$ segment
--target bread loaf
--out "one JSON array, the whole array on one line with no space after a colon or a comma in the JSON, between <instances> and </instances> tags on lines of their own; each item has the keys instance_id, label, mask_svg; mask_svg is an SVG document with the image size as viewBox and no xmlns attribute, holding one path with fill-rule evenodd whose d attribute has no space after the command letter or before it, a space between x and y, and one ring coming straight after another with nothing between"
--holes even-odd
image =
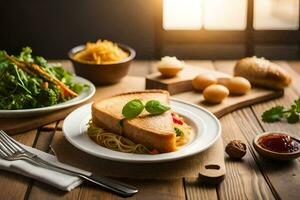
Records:
<instances>
[{"instance_id":1,"label":"bread loaf","mask_svg":"<svg viewBox=\"0 0 300 200\"><path fill-rule=\"evenodd\" d=\"M267 60L263 58L258 58L254 56L255 57L250 57L244 58L238 61L235 66L234 71L234 75L237 76L241 76L249 80L252 85L264 87L274 89L283 89L283 88L288 86L291 82L291 78L289 74L282 68L278 65Z\"/></svg>"}]
</instances>

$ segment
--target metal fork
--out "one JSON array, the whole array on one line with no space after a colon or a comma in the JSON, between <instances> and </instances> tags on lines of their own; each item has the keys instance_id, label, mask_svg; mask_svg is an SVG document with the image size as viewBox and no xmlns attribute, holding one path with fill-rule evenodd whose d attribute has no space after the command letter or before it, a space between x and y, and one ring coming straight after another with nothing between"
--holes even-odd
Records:
<instances>
[{"instance_id":1,"label":"metal fork","mask_svg":"<svg viewBox=\"0 0 300 200\"><path fill-rule=\"evenodd\" d=\"M44 168L62 173L73 176L76 176L93 183L98 185L105 189L109 190L119 195L127 197L133 195L139 191L136 187L123 183L104 177L96 177L92 175L90 176L68 169L63 168L52 164L48 161L44 160L36 155L31 153L25 149L9 136L2 130L0 130L0 157L7 160L11 161L18 160L24 160L32 163L36 165Z\"/></svg>"}]
</instances>

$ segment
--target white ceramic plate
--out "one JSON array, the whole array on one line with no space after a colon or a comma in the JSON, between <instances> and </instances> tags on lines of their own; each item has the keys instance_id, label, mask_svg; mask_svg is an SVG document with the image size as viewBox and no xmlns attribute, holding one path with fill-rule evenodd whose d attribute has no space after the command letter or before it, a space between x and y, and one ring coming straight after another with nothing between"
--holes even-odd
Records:
<instances>
[{"instance_id":1,"label":"white ceramic plate","mask_svg":"<svg viewBox=\"0 0 300 200\"><path fill-rule=\"evenodd\" d=\"M81 77L77 76L73 78L73 82L78 82L83 83L89 85L89 88L84 89L78 96L68 101L51 106L46 107L29 109L11 110L0 110L0 117L3 118L15 118L24 117L35 116L51 112L68 107L79 104L91 98L95 93L96 89L94 85L89 81Z\"/></svg>"},{"instance_id":2,"label":"white ceramic plate","mask_svg":"<svg viewBox=\"0 0 300 200\"><path fill-rule=\"evenodd\" d=\"M198 106L182 101L175 99L171 99L171 108L180 115L184 117L187 122L192 128L195 134L193 140L175 152L158 154L156 155L150 155L127 153L114 151L100 146L90 139L86 132L89 119L91 119L91 104L88 104L81 107L70 113L64 121L63 130L64 135L69 142L79 149L94 156L111 160L124 162L143 163L149 163L171 161L194 155L203 151L215 143L221 133L221 127L218 119L210 112Z\"/></svg>"}]
</instances>

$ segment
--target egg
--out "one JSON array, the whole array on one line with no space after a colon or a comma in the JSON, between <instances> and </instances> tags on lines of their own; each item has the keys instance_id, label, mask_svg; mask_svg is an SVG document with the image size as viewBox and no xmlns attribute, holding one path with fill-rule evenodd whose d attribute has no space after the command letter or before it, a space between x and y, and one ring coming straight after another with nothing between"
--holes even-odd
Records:
<instances>
[{"instance_id":1,"label":"egg","mask_svg":"<svg viewBox=\"0 0 300 200\"><path fill-rule=\"evenodd\" d=\"M229 95L229 91L225 86L218 84L214 84L209 86L204 89L203 94L205 100L210 103L220 103Z\"/></svg>"},{"instance_id":2,"label":"egg","mask_svg":"<svg viewBox=\"0 0 300 200\"><path fill-rule=\"evenodd\" d=\"M250 82L246 79L242 77L238 77L238 76L230 79L227 84L227 88L229 89L230 93L237 95L243 95L250 91L251 90L251 86Z\"/></svg>"},{"instance_id":3,"label":"egg","mask_svg":"<svg viewBox=\"0 0 300 200\"><path fill-rule=\"evenodd\" d=\"M161 57L161 61L157 63L156 67L157 67L158 70L162 75L163 76L167 78L171 78L174 77L184 68L185 64L184 62L179 60L175 57L172 57L166 56L162 58Z\"/></svg>"},{"instance_id":4,"label":"egg","mask_svg":"<svg viewBox=\"0 0 300 200\"><path fill-rule=\"evenodd\" d=\"M217 78L213 77L215 76L209 75L201 74L197 76L192 80L192 84L195 90L200 91L204 90L207 86L214 84L218 83L217 82Z\"/></svg>"}]
</instances>

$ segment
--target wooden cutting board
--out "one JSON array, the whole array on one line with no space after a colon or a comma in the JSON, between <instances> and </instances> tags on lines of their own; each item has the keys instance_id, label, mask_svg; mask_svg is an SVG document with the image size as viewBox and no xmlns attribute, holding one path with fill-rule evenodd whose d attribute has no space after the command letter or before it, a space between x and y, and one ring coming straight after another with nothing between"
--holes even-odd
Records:
<instances>
[{"instance_id":1,"label":"wooden cutting board","mask_svg":"<svg viewBox=\"0 0 300 200\"><path fill-rule=\"evenodd\" d=\"M195 178L199 177L200 182L218 183L223 179L226 172L224 161L224 150L222 138L219 138L210 148L199 154L189 157L174 161L157 163L133 163L119 162L95 157L84 152L78 149L72 145L65 139L59 130L56 134L56 139L51 143L51 148L60 161L73 166L91 171L97 176L103 176L138 179L171 179L187 177L190 178ZM84 158L84 162L80 159L77 157Z\"/></svg>"},{"instance_id":2,"label":"wooden cutting board","mask_svg":"<svg viewBox=\"0 0 300 200\"><path fill-rule=\"evenodd\" d=\"M171 78L165 78L158 72L151 74L146 77L146 88L150 89L154 88L157 89L157 88L169 91L170 94L172 95L193 90L192 84L192 80L196 75L201 74L205 74L205 75L209 74L217 78L229 78L232 76L230 75L219 71L208 69L198 67L200 66L186 65L184 69L175 77Z\"/></svg>"},{"instance_id":3,"label":"wooden cutting board","mask_svg":"<svg viewBox=\"0 0 300 200\"><path fill-rule=\"evenodd\" d=\"M243 107L247 106L264 101L276 98L283 96L284 92L283 90L278 91L270 90L259 88L252 88L250 92L245 95L239 96L235 96L231 95L227 98L220 104L213 104L207 103L204 99L203 95L199 92L194 91L192 84L192 79L199 74L211 75L219 79L227 79L233 76L232 75L222 72L211 69L201 68L198 66L186 65L183 71L179 73L176 77L170 78L165 78L158 72L151 74L146 77L146 88L149 89L163 89L169 91L172 97L178 98L201 106L207 109L213 113L218 117L220 117L228 113Z\"/></svg>"}]
</instances>

